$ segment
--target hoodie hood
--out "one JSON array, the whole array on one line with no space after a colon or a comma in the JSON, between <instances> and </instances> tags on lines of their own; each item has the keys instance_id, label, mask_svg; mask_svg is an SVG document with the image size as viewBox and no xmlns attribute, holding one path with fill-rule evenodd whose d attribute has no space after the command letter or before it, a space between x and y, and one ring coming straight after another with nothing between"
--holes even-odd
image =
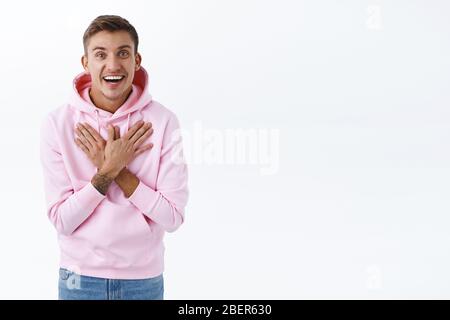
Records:
<instances>
[{"instance_id":1,"label":"hoodie hood","mask_svg":"<svg viewBox=\"0 0 450 320\"><path fill-rule=\"evenodd\" d=\"M70 105L77 114L77 124L82 117L93 117L97 123L97 129L99 132L101 127L106 127L109 123L117 121L120 118L127 117L126 131L129 127L130 117L132 113L139 112L140 114L139 118L142 119L143 117L141 113L142 109L148 105L153 100L148 89L148 73L142 66L135 72L132 87L132 91L130 95L124 103L113 114L97 107L93 104L89 96L89 90L92 85L91 75L86 71L77 75L73 81L73 87L74 91L69 101Z\"/></svg>"}]
</instances>

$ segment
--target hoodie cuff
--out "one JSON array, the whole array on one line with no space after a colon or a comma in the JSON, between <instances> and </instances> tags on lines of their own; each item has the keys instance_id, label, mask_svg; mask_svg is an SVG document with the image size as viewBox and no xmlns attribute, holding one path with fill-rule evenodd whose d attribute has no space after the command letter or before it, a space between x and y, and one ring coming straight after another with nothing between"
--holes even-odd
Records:
<instances>
[{"instance_id":1,"label":"hoodie cuff","mask_svg":"<svg viewBox=\"0 0 450 320\"><path fill-rule=\"evenodd\" d=\"M159 198L159 193L147 186L140 180L137 187L133 193L128 199L131 203L135 205L140 211L146 215L151 218L151 214Z\"/></svg>"},{"instance_id":2,"label":"hoodie cuff","mask_svg":"<svg viewBox=\"0 0 450 320\"><path fill-rule=\"evenodd\" d=\"M84 204L84 206L89 206L93 205L96 206L107 196L102 194L93 186L91 182L89 182L85 187L79 190L76 194L76 201L81 204Z\"/></svg>"}]
</instances>

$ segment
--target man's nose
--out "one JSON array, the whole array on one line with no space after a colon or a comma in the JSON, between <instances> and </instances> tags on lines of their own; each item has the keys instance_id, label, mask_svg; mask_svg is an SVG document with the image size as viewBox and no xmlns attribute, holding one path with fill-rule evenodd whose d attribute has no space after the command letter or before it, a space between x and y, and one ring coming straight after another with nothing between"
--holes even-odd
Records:
<instances>
[{"instance_id":1,"label":"man's nose","mask_svg":"<svg viewBox=\"0 0 450 320\"><path fill-rule=\"evenodd\" d=\"M120 64L120 60L118 57L114 56L110 57L109 56L106 62L106 68L109 70L114 71L119 70L121 66Z\"/></svg>"}]
</instances>

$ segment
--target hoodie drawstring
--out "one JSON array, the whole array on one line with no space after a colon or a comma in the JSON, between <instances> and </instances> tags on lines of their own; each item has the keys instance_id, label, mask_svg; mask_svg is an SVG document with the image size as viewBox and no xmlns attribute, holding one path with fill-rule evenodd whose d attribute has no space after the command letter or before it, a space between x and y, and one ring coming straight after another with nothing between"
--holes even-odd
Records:
<instances>
[{"instance_id":1,"label":"hoodie drawstring","mask_svg":"<svg viewBox=\"0 0 450 320\"><path fill-rule=\"evenodd\" d=\"M128 132L129 128L130 118L131 113L128 113L127 122L126 129L124 133Z\"/></svg>"},{"instance_id":2,"label":"hoodie drawstring","mask_svg":"<svg viewBox=\"0 0 450 320\"><path fill-rule=\"evenodd\" d=\"M97 131L100 135L100 126L99 115L99 111L97 110L95 110L97 122Z\"/></svg>"},{"instance_id":3,"label":"hoodie drawstring","mask_svg":"<svg viewBox=\"0 0 450 320\"><path fill-rule=\"evenodd\" d=\"M75 124L75 128L80 122L81 114L81 111L77 109L75 109L76 111L77 116Z\"/></svg>"}]
</instances>

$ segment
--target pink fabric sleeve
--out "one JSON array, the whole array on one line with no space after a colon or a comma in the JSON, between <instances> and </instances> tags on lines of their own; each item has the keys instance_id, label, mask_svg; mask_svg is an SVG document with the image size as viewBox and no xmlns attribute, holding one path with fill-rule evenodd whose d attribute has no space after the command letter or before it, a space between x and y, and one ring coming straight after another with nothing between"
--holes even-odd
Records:
<instances>
[{"instance_id":1,"label":"pink fabric sleeve","mask_svg":"<svg viewBox=\"0 0 450 320\"><path fill-rule=\"evenodd\" d=\"M173 113L172 116L168 122L165 130L163 138L160 162L155 190L145 184L141 181L136 189L128 199L132 203L145 215L161 226L166 232L174 232L184 221L185 208L188 198L188 172L182 149L182 141L179 129L179 121Z\"/></svg>"},{"instance_id":2,"label":"pink fabric sleeve","mask_svg":"<svg viewBox=\"0 0 450 320\"><path fill-rule=\"evenodd\" d=\"M89 181L86 186L75 192L64 165L63 158L58 146L57 139L57 134L52 120L49 115L43 122L41 128L41 132L40 155L43 168L43 174L48 217L59 233L66 235L72 234L92 213L99 204L106 196L102 195Z\"/></svg>"}]
</instances>

